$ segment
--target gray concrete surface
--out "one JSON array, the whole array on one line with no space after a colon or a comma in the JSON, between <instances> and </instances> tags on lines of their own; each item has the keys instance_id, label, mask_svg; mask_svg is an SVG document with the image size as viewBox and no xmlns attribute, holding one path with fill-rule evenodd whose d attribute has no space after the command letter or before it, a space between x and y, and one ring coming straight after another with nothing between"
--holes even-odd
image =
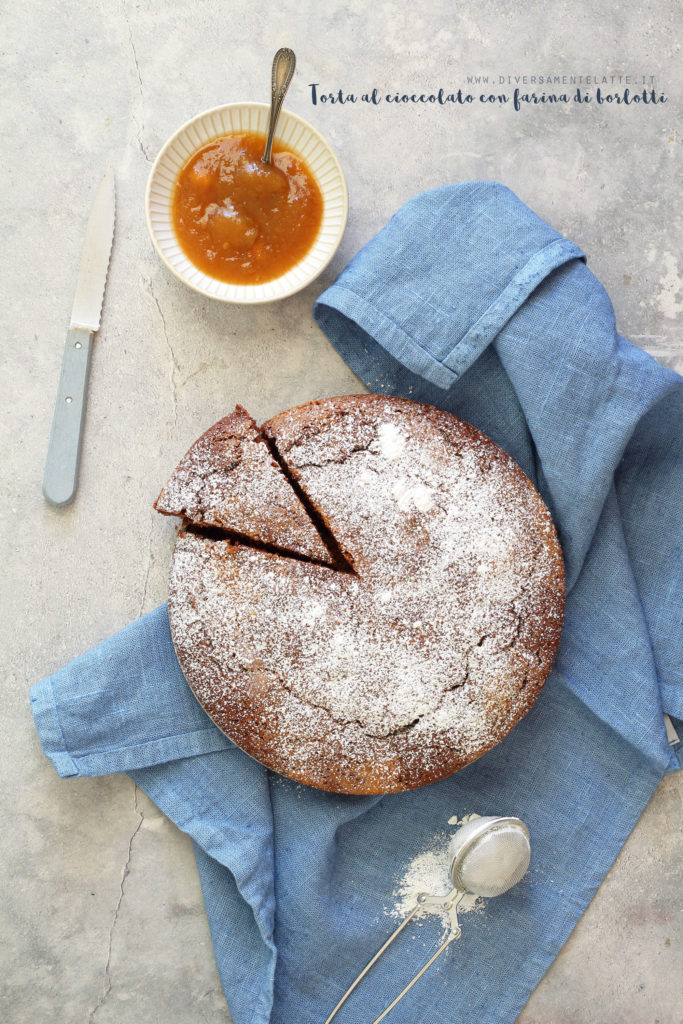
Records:
<instances>
[{"instance_id":1,"label":"gray concrete surface","mask_svg":"<svg viewBox=\"0 0 683 1024\"><path fill-rule=\"evenodd\" d=\"M4 493L2 647L6 655L0 725L2 892L0 903L0 1017L9 1024L126 1024L230 1022L216 972L190 844L124 776L60 782L40 751L27 702L28 685L163 601L174 524L154 514L150 505L177 459L199 432L240 401L259 418L309 398L360 388L310 319L312 302L352 256L412 193L450 181L481 177L503 180L543 217L580 244L612 296L621 332L668 364L683 366L676 321L682 302L676 259L681 235L678 185L681 80L676 42L681 12L676 0L609 6L581 2L473 3L292 3L131 0L34 3L4 6L2 224L3 380ZM151 162L166 137L190 116L217 103L266 97L271 54L284 44L294 47L300 62L287 105L317 125L335 146L347 174L351 201L349 226L338 255L318 283L276 307L233 309L195 296L161 268L145 232L142 197ZM675 974L681 963L680 866L681 777L669 777L660 787L601 890L520 1018L521 1024L675 1024L682 1018ZM101 331L95 345L80 489L75 505L59 512L45 505L40 481L89 200L108 163L117 177L118 219ZM329 91L467 89L467 75L604 74L651 76L670 101L658 107L458 108L311 105L309 82Z\"/></svg>"}]
</instances>

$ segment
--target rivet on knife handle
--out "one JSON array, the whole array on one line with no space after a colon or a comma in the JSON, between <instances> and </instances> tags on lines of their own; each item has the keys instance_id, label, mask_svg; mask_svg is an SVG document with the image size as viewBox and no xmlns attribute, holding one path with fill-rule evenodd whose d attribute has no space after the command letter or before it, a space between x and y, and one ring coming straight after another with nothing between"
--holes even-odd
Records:
<instances>
[{"instance_id":1,"label":"rivet on knife handle","mask_svg":"<svg viewBox=\"0 0 683 1024\"><path fill-rule=\"evenodd\" d=\"M43 494L50 503L59 507L69 504L73 499L77 489L82 429L84 423L89 365L93 338L93 333L81 328L71 328L67 335L43 482Z\"/></svg>"}]
</instances>

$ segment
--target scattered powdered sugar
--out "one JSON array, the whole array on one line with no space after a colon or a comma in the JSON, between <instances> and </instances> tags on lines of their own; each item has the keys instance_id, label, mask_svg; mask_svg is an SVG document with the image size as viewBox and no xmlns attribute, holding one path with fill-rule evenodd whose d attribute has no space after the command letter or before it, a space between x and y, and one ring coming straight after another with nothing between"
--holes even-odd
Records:
<instances>
[{"instance_id":1,"label":"scattered powdered sugar","mask_svg":"<svg viewBox=\"0 0 683 1024\"><path fill-rule=\"evenodd\" d=\"M325 615L325 608L323 604L315 602L308 602L301 608L301 620L303 624L311 626L319 619ZM267 578L273 579L274 575L267 574Z\"/></svg>"},{"instance_id":2,"label":"scattered powdered sugar","mask_svg":"<svg viewBox=\"0 0 683 1024\"><path fill-rule=\"evenodd\" d=\"M419 484L412 488L411 498L415 506L419 511L424 512L428 511L433 505L433 489L421 484Z\"/></svg>"},{"instance_id":3,"label":"scattered powdered sugar","mask_svg":"<svg viewBox=\"0 0 683 1024\"><path fill-rule=\"evenodd\" d=\"M450 853L450 835L444 832L429 848L420 853L411 860L392 894L393 905L385 910L389 916L396 919L404 919L415 907L421 894L445 896L454 888L450 873L452 857ZM448 912L438 905L425 904L421 906L415 918L418 921L429 916L439 918L445 932L451 924ZM483 911L486 902L480 897L467 893L458 906L458 914L465 914L475 911ZM480 816L476 814L469 814L460 819L450 818L449 824L460 825Z\"/></svg>"},{"instance_id":4,"label":"scattered powdered sugar","mask_svg":"<svg viewBox=\"0 0 683 1024\"><path fill-rule=\"evenodd\" d=\"M454 826L458 827L478 818L481 817L478 813L469 813L460 818L456 815L455 815L448 819L448 824Z\"/></svg>"}]
</instances>

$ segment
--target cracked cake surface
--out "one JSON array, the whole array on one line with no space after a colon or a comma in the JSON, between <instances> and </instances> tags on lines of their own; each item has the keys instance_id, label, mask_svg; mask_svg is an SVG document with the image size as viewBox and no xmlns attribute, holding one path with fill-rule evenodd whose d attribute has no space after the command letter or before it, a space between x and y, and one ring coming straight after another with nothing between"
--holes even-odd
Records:
<instances>
[{"instance_id":1,"label":"cracked cake surface","mask_svg":"<svg viewBox=\"0 0 683 1024\"><path fill-rule=\"evenodd\" d=\"M192 526L178 535L169 582L169 618L179 662L198 700L220 728L247 752L273 770L319 788L348 793L393 792L445 778L498 743L533 704L549 672L559 643L564 603L564 575L560 548L550 515L534 487L513 460L475 428L440 410L393 397L356 395L317 401L279 414L260 429L317 527L331 532L351 572L193 531Z\"/></svg>"}]
</instances>

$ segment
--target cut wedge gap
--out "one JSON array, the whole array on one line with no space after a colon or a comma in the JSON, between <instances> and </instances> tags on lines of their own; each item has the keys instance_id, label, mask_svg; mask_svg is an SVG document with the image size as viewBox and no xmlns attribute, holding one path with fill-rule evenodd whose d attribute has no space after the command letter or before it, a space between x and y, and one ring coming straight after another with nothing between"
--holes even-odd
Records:
<instances>
[{"instance_id":1,"label":"cut wedge gap","mask_svg":"<svg viewBox=\"0 0 683 1024\"><path fill-rule=\"evenodd\" d=\"M342 564L337 565L330 562L271 544L257 540L249 536L216 526L200 525L184 518L182 530L186 533L220 542L229 542L235 545L256 550L283 558L287 558L321 567L333 572L338 572L355 575L354 571Z\"/></svg>"},{"instance_id":2,"label":"cut wedge gap","mask_svg":"<svg viewBox=\"0 0 683 1024\"><path fill-rule=\"evenodd\" d=\"M281 454L274 439L265 434L264 439L274 460L278 465L301 504L307 513L309 518L332 557L336 570L356 575L356 570L349 556L343 550L323 516L313 503L285 459Z\"/></svg>"}]
</instances>

